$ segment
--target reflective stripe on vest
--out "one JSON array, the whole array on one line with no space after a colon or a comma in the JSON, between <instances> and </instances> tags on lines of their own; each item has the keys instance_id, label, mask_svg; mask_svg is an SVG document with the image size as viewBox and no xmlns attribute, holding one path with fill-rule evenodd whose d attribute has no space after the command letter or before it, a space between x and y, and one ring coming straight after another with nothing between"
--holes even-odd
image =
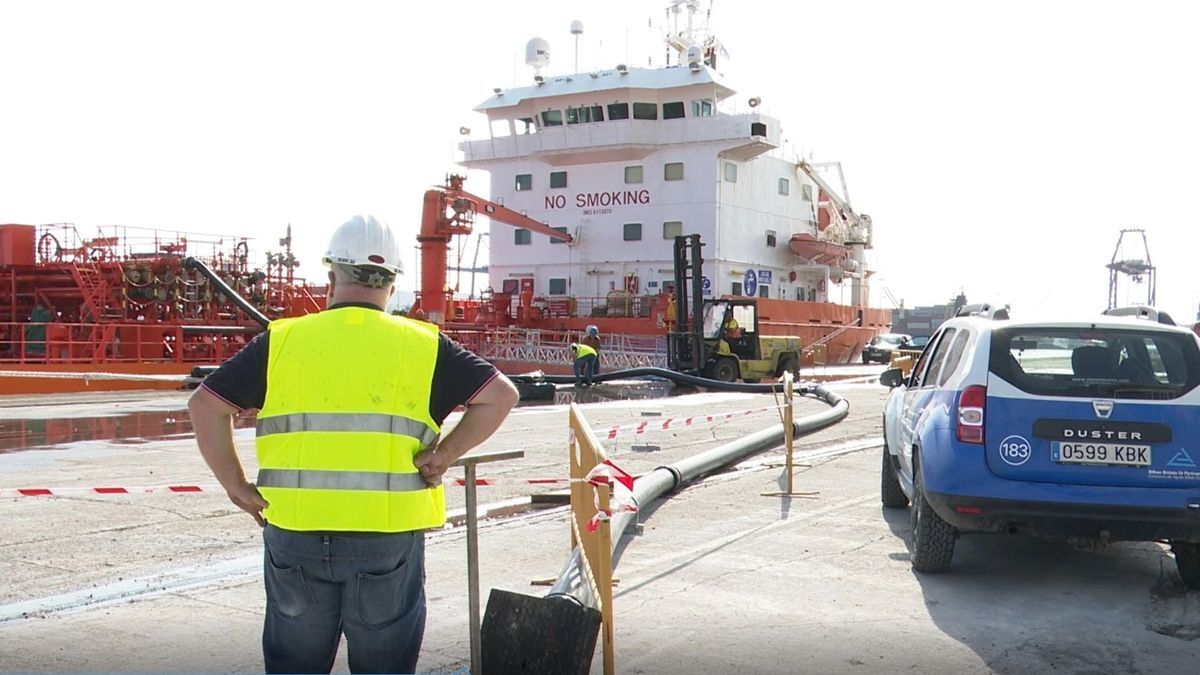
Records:
<instances>
[{"instance_id":1,"label":"reflective stripe on vest","mask_svg":"<svg viewBox=\"0 0 1200 675\"><path fill-rule=\"evenodd\" d=\"M265 403L258 416L256 443L259 461L258 488L269 505L263 516L280 528L299 531L399 532L440 527L445 523L444 488L429 488L414 465L414 456L435 442L441 429L428 413L439 342L437 327L365 308L343 307L293 319L271 322Z\"/></svg>"},{"instance_id":2,"label":"reflective stripe on vest","mask_svg":"<svg viewBox=\"0 0 1200 675\"><path fill-rule=\"evenodd\" d=\"M257 487L264 487L333 490L364 490L390 492L409 492L419 490L425 490L429 487L420 474L315 470L285 469L260 469L258 476Z\"/></svg>"},{"instance_id":3,"label":"reflective stripe on vest","mask_svg":"<svg viewBox=\"0 0 1200 675\"><path fill-rule=\"evenodd\" d=\"M438 435L423 422L400 416L377 413L314 413L310 412L280 415L258 420L256 426L257 435L261 437L266 435L310 431L387 433L414 438L419 441L422 447L428 446Z\"/></svg>"}]
</instances>

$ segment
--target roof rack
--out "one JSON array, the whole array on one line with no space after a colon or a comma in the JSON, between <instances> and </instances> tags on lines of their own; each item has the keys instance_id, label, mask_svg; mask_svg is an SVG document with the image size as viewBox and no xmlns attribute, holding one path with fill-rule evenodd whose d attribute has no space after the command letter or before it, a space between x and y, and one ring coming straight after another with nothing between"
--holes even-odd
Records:
<instances>
[{"instance_id":1,"label":"roof rack","mask_svg":"<svg viewBox=\"0 0 1200 675\"><path fill-rule=\"evenodd\" d=\"M1009 319L1009 306L998 307L989 303L975 304L965 305L959 308L956 312L955 317L977 317L995 320L1005 320Z\"/></svg>"},{"instance_id":2,"label":"roof rack","mask_svg":"<svg viewBox=\"0 0 1200 675\"><path fill-rule=\"evenodd\" d=\"M1107 316L1120 316L1133 317L1172 326L1177 325L1170 315L1151 306L1147 305L1136 305L1134 306L1111 308L1102 313Z\"/></svg>"}]
</instances>

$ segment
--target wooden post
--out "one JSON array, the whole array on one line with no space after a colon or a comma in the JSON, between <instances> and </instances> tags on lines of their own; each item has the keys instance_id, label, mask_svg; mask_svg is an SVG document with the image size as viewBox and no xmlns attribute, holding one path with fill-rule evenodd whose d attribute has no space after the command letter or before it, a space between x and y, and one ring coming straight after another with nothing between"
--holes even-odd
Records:
<instances>
[{"instance_id":1,"label":"wooden post","mask_svg":"<svg viewBox=\"0 0 1200 675\"><path fill-rule=\"evenodd\" d=\"M476 466L480 464L524 457L524 451L515 450L463 456L450 465L454 467L463 466L465 482L467 537L468 589L469 604L471 672L476 675L482 674L481 657L481 626L479 600L478 521L476 483Z\"/></svg>"},{"instance_id":2,"label":"wooden post","mask_svg":"<svg viewBox=\"0 0 1200 675\"><path fill-rule=\"evenodd\" d=\"M783 416L785 448L785 491L763 492L761 496L810 497L816 496L820 492L795 492L793 483L794 459L794 386L792 375L788 370L783 374L784 398Z\"/></svg>"}]
</instances>

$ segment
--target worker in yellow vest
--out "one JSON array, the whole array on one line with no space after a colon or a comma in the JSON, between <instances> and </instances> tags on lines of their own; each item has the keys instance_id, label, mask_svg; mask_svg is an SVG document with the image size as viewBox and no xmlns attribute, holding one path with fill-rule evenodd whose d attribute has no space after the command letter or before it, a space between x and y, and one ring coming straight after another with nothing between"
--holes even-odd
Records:
<instances>
[{"instance_id":1,"label":"worker in yellow vest","mask_svg":"<svg viewBox=\"0 0 1200 675\"><path fill-rule=\"evenodd\" d=\"M570 346L574 360L574 375L576 387L593 385L594 365L598 354L597 350L586 344L573 342Z\"/></svg>"},{"instance_id":2,"label":"worker in yellow vest","mask_svg":"<svg viewBox=\"0 0 1200 675\"><path fill-rule=\"evenodd\" d=\"M323 262L330 266L327 310L300 318L277 320L204 381L188 403L201 454L235 505L251 514L263 528L267 606L262 639L266 672L330 672L344 633L351 672L414 673L425 628L424 530L442 527L446 520L442 476L452 462L493 434L519 399L515 387L491 365L447 338L433 325L383 312L401 269L400 249L389 227L372 217L356 216L335 231ZM257 446L259 471L256 483L248 481L235 449L231 420L238 411L257 408ZM444 418L459 405L467 406L463 417L448 434L441 434Z\"/></svg>"}]
</instances>

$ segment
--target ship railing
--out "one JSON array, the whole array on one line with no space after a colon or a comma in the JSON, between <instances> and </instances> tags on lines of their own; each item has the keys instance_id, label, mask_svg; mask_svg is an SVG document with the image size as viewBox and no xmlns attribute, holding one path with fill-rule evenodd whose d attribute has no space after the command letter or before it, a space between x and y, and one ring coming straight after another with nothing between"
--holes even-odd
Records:
<instances>
[{"instance_id":1,"label":"ship railing","mask_svg":"<svg viewBox=\"0 0 1200 675\"><path fill-rule=\"evenodd\" d=\"M583 337L579 331L560 331L519 328L498 328L489 330L450 331L451 336L482 357L490 361L521 362L531 364L571 364L573 359L569 345ZM667 359L666 338L661 336L614 335L601 335L601 359L604 367L609 370L643 367L666 367Z\"/></svg>"},{"instance_id":2,"label":"ship railing","mask_svg":"<svg viewBox=\"0 0 1200 675\"><path fill-rule=\"evenodd\" d=\"M209 262L210 266L232 270L244 270L250 261L250 238L233 235L199 234L172 230L109 225L97 227L95 237L84 237L73 223L60 223L39 226L36 234L38 259L42 262L61 262L92 263L108 261L135 261L170 256L193 256Z\"/></svg>"},{"instance_id":3,"label":"ship railing","mask_svg":"<svg viewBox=\"0 0 1200 675\"><path fill-rule=\"evenodd\" d=\"M245 346L261 328L250 326L224 325L209 326L134 322L126 323L0 322L0 364L55 364L56 369L62 364L85 365L147 363L180 363L219 364Z\"/></svg>"},{"instance_id":4,"label":"ship railing","mask_svg":"<svg viewBox=\"0 0 1200 675\"><path fill-rule=\"evenodd\" d=\"M773 118L758 112L735 114L721 114L704 117L692 117L668 120L646 120L632 119L567 125L544 128L534 133L492 137L487 139L467 141L460 144L465 161L484 161L494 159L525 156L583 148L590 149L629 145L646 146L700 143L744 139L748 140L761 135L769 144L780 145L779 124Z\"/></svg>"}]
</instances>

